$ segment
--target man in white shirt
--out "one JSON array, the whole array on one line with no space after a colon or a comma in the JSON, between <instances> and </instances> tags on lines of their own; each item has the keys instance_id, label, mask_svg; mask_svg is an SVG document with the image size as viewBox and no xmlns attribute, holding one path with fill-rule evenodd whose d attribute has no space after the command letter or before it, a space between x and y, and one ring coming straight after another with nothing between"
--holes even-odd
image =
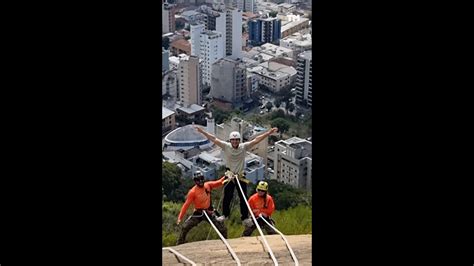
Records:
<instances>
[{"instance_id":1,"label":"man in white shirt","mask_svg":"<svg viewBox=\"0 0 474 266\"><path fill-rule=\"evenodd\" d=\"M246 152L254 146L270 135L278 131L278 128L273 128L255 138L251 141L240 143L241 139L240 133L235 131L229 134L229 142L222 141L213 135L207 132L199 126L195 126L196 130L201 133L207 138L223 149L224 155L224 161L228 170L235 174L238 174L239 180L245 195L245 198L237 187L240 203L240 207L241 219L242 221L248 218L248 210L245 202L247 199L247 186L248 180L244 178L245 158ZM234 189L237 185L235 179L226 184L224 188L223 211L223 215L217 218L218 221L223 221L230 216L230 204L232 200Z\"/></svg>"}]
</instances>

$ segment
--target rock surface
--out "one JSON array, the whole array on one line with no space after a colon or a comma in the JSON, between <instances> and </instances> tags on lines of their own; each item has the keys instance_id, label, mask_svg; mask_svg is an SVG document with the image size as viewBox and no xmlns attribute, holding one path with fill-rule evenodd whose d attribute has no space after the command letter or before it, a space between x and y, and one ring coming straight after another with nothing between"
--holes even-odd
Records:
<instances>
[{"instance_id":1,"label":"rock surface","mask_svg":"<svg viewBox=\"0 0 474 266\"><path fill-rule=\"evenodd\" d=\"M170 247L178 252L198 265L236 265L236 262L224 243L220 240L208 240L189 243ZM263 240L260 242L261 236L254 236L250 237L244 237L228 239L229 244L236 254L242 265L273 265L273 261L265 247ZM289 235L284 237L286 237L298 260L300 265L311 265L312 259L311 255L312 245L312 235ZM279 265L294 265L294 262L288 249L283 239L278 235L266 235L265 237L277 260ZM162 265L190 265L168 250L162 250Z\"/></svg>"}]
</instances>

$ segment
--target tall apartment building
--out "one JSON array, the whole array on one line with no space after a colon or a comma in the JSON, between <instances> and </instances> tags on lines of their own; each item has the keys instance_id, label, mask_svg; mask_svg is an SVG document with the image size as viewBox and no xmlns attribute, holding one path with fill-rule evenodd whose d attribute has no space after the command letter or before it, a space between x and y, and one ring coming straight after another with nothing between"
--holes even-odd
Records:
<instances>
[{"instance_id":1,"label":"tall apartment building","mask_svg":"<svg viewBox=\"0 0 474 266\"><path fill-rule=\"evenodd\" d=\"M174 101L178 101L179 82L176 69L171 69L163 74L162 79L162 95L167 95L171 97L170 99Z\"/></svg>"},{"instance_id":2,"label":"tall apartment building","mask_svg":"<svg viewBox=\"0 0 474 266\"><path fill-rule=\"evenodd\" d=\"M217 61L217 62L212 65L212 72L210 96L217 99L231 103L236 106L240 104L248 97L246 79L246 69L245 64L241 61L234 60L226 57Z\"/></svg>"},{"instance_id":3,"label":"tall apartment building","mask_svg":"<svg viewBox=\"0 0 474 266\"><path fill-rule=\"evenodd\" d=\"M190 55L192 56L187 56L180 60L178 67L177 73L179 82L179 99L185 107L195 104L200 105L201 103L201 85L200 79L199 72L200 74L199 65L199 57Z\"/></svg>"},{"instance_id":4,"label":"tall apartment building","mask_svg":"<svg viewBox=\"0 0 474 266\"><path fill-rule=\"evenodd\" d=\"M170 4L166 1L162 3L162 34L164 34L170 32L174 32L176 23L175 22L175 9L173 4Z\"/></svg>"},{"instance_id":5,"label":"tall apartment building","mask_svg":"<svg viewBox=\"0 0 474 266\"><path fill-rule=\"evenodd\" d=\"M248 12L257 13L257 5L256 0L236 0L237 8L238 8L244 12Z\"/></svg>"},{"instance_id":6,"label":"tall apartment building","mask_svg":"<svg viewBox=\"0 0 474 266\"><path fill-rule=\"evenodd\" d=\"M242 49L242 11L238 9L234 8L223 8L223 5L215 5L213 10L207 12L207 16L205 26L207 30L214 30L221 33L223 37L224 41L225 47L224 53L226 57L230 57L233 59L237 59L242 57L241 53Z\"/></svg>"},{"instance_id":7,"label":"tall apartment building","mask_svg":"<svg viewBox=\"0 0 474 266\"><path fill-rule=\"evenodd\" d=\"M274 169L271 178L283 183L291 185L294 187L301 188L311 191L312 187L312 142L297 137L293 137L289 139L276 142L272 151L268 153L268 166Z\"/></svg>"},{"instance_id":8,"label":"tall apartment building","mask_svg":"<svg viewBox=\"0 0 474 266\"><path fill-rule=\"evenodd\" d=\"M312 107L312 51L308 50L298 55L297 64L296 71L297 69L296 88L296 104L302 106L305 101L309 107Z\"/></svg>"},{"instance_id":9,"label":"tall apartment building","mask_svg":"<svg viewBox=\"0 0 474 266\"><path fill-rule=\"evenodd\" d=\"M257 46L266 43L278 43L281 37L281 20L275 17L276 18L259 18L252 20L248 22L249 34L249 45Z\"/></svg>"},{"instance_id":10,"label":"tall apartment building","mask_svg":"<svg viewBox=\"0 0 474 266\"><path fill-rule=\"evenodd\" d=\"M162 48L162 73L168 72L170 68L169 65L169 58L170 54L169 50L164 50L166 49Z\"/></svg>"},{"instance_id":11,"label":"tall apartment building","mask_svg":"<svg viewBox=\"0 0 474 266\"><path fill-rule=\"evenodd\" d=\"M201 63L202 83L206 86L211 86L211 81L212 65L220 59L224 57L224 47L222 35L221 33L213 31L205 31L200 34L199 43L199 50L198 57L202 60Z\"/></svg>"}]
</instances>

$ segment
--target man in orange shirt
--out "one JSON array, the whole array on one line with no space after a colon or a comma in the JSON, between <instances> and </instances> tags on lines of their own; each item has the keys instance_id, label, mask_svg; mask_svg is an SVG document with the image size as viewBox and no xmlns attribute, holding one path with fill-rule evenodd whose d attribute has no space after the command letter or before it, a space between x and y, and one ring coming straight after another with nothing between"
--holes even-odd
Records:
<instances>
[{"instance_id":1,"label":"man in orange shirt","mask_svg":"<svg viewBox=\"0 0 474 266\"><path fill-rule=\"evenodd\" d=\"M268 183L264 181L260 181L256 187L257 192L249 198L248 202L252 211L255 216L258 223L269 235L276 234L275 230L271 228L268 224L261 219L264 219L268 222L273 225L276 223L271 219L271 215L275 209L274 201L270 195L268 195ZM245 228L243 232L242 236L250 236L256 228L256 226L251 218L248 218L243 221ZM261 213L263 217L259 217Z\"/></svg>"},{"instance_id":2,"label":"man in orange shirt","mask_svg":"<svg viewBox=\"0 0 474 266\"><path fill-rule=\"evenodd\" d=\"M220 180L204 182L204 177L200 171L196 171L193 178L195 185L188 193L185 202L182 207L177 220L177 224L179 225L190 204L193 203L194 207L193 215L188 218L184 223L179 237L177 241L177 245L185 243L185 239L188 232L194 227L204 220L208 221L203 212L206 211L209 217L214 224L225 238L227 238L227 230L223 222L217 222L211 202L211 190L222 186L225 177L218 179Z\"/></svg>"}]
</instances>

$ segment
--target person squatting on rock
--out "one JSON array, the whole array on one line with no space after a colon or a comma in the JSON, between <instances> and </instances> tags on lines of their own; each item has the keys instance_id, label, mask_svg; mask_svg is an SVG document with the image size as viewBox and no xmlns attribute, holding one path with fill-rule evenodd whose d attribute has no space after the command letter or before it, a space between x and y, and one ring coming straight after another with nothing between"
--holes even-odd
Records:
<instances>
[{"instance_id":1,"label":"person squatting on rock","mask_svg":"<svg viewBox=\"0 0 474 266\"><path fill-rule=\"evenodd\" d=\"M188 208L191 203L194 205L194 213L185 221L178 239L177 241L177 245L185 243L186 236L189 231L203 221L209 222L203 212L206 211L210 219L224 237L227 238L227 230L223 222L216 221L216 215L211 203L211 190L223 186L224 176L218 180L204 182L204 177L201 171L195 171L193 178L195 185L189 191L187 195L186 200L182 207L177 220L177 224L179 225Z\"/></svg>"},{"instance_id":2,"label":"person squatting on rock","mask_svg":"<svg viewBox=\"0 0 474 266\"><path fill-rule=\"evenodd\" d=\"M223 215L217 218L219 221L223 221L230 216L230 206L233 196L235 187L237 186L237 193L240 199L240 207L241 219L242 221L248 218L248 209L245 202L247 197L247 185L250 181L245 178L244 172L245 166L245 160L246 152L250 150L254 146L273 133L278 131L278 128L273 128L249 141L248 142L240 143L241 139L240 133L235 131L230 133L229 142L224 141L207 132L202 128L195 125L195 129L222 149L224 154L224 161L228 170L235 174L238 174L239 182L245 195L245 198L241 193L236 180L234 180L225 185L223 203Z\"/></svg>"},{"instance_id":3,"label":"person squatting on rock","mask_svg":"<svg viewBox=\"0 0 474 266\"><path fill-rule=\"evenodd\" d=\"M268 193L268 183L264 181L260 181L257 186L255 191L258 191L249 198L248 202L253 213L260 227L265 229L268 235L276 234L276 231L272 228L266 223L261 219L264 219L271 224L274 225L275 223L271 218L272 213L275 209L275 205L272 197ZM250 236L256 228L256 226L251 218L248 218L243 221L245 228L241 236ZM261 213L263 217L259 217Z\"/></svg>"}]
</instances>

